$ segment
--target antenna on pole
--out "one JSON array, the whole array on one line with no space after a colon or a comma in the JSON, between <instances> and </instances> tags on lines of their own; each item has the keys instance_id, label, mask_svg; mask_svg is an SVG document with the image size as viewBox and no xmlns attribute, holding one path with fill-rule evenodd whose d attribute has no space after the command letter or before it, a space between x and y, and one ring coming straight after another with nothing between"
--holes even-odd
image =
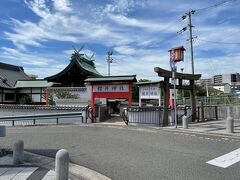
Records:
<instances>
[{"instance_id":1,"label":"antenna on pole","mask_svg":"<svg viewBox=\"0 0 240 180\"><path fill-rule=\"evenodd\" d=\"M108 76L110 76L110 62L111 64L113 59L112 58L113 51L109 50L107 53L107 57L108 67Z\"/></svg>"}]
</instances>

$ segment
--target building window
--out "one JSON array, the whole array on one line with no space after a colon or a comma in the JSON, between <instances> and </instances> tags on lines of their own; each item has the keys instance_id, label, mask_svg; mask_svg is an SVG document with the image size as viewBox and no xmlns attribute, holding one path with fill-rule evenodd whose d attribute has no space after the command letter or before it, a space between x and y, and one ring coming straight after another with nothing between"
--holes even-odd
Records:
<instances>
[{"instance_id":1,"label":"building window","mask_svg":"<svg viewBox=\"0 0 240 180\"><path fill-rule=\"evenodd\" d=\"M6 93L5 96L5 101L14 101L15 97L15 94L11 93Z\"/></svg>"}]
</instances>

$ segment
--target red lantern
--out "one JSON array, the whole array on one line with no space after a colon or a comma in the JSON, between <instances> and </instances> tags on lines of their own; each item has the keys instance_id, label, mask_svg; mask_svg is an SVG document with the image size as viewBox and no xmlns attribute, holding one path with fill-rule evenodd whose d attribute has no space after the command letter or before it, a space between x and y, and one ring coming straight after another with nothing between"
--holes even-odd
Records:
<instances>
[{"instance_id":1,"label":"red lantern","mask_svg":"<svg viewBox=\"0 0 240 180\"><path fill-rule=\"evenodd\" d=\"M174 48L173 47L170 51L169 49L170 55L170 60L176 62L184 61L184 54L185 48L182 46Z\"/></svg>"}]
</instances>

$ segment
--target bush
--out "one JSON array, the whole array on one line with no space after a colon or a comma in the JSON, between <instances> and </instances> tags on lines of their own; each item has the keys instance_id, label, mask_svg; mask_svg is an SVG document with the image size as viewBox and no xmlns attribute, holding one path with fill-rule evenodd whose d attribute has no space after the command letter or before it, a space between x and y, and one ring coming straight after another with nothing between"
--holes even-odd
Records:
<instances>
[{"instance_id":1,"label":"bush","mask_svg":"<svg viewBox=\"0 0 240 180\"><path fill-rule=\"evenodd\" d=\"M19 101L20 104L31 104L32 102L32 100L29 95L25 95L22 97L21 98Z\"/></svg>"}]
</instances>

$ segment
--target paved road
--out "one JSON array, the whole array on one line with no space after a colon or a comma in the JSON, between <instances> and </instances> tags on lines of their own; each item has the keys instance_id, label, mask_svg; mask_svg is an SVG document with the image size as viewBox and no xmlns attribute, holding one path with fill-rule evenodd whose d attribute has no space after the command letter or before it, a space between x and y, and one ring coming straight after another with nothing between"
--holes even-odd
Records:
<instances>
[{"instance_id":1,"label":"paved road","mask_svg":"<svg viewBox=\"0 0 240 180\"><path fill-rule=\"evenodd\" d=\"M222 138L223 137L189 134L165 130L145 129L134 127L129 127L75 126L42 126L38 127L11 127L7 129L7 138L0 138L0 147L9 147L18 139L23 139L25 142L25 147L40 152L45 154L54 155L57 149L65 148L69 150L72 162L90 168L116 180L147 180L165 179L176 180L222 180L220 179L228 180L239 179L240 175L240 163L237 163L227 168L222 168L207 164L206 162L224 154L228 153L240 147L240 139Z\"/></svg>"}]
</instances>

